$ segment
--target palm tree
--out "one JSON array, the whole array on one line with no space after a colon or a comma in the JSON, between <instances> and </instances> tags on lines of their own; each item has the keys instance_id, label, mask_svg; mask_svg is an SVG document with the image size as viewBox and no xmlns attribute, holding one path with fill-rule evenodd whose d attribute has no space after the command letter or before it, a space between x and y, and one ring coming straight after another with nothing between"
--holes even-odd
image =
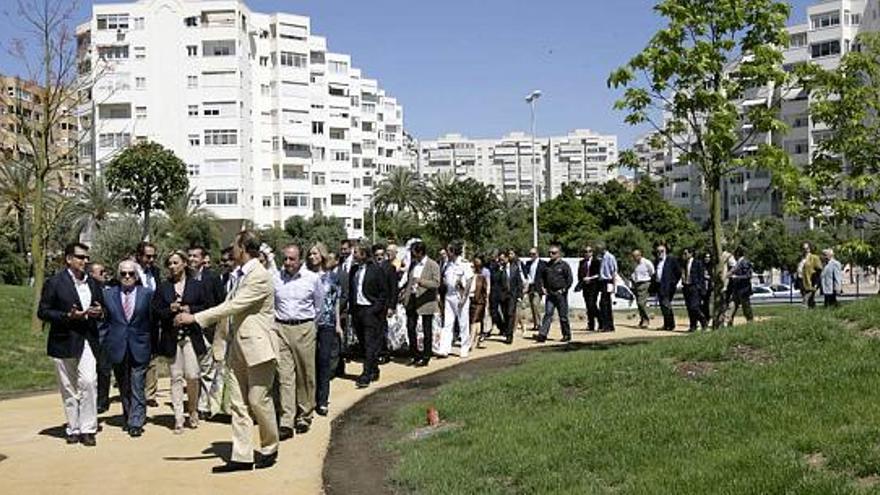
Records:
<instances>
[{"instance_id":1,"label":"palm tree","mask_svg":"<svg viewBox=\"0 0 880 495\"><path fill-rule=\"evenodd\" d=\"M23 255L26 251L26 239L28 239L28 214L29 206L33 200L33 195L35 191L33 169L23 162L7 161L0 165L0 203L4 216L14 215L18 226L17 251Z\"/></svg>"},{"instance_id":2,"label":"palm tree","mask_svg":"<svg viewBox=\"0 0 880 495\"><path fill-rule=\"evenodd\" d=\"M120 194L109 190L103 178L99 176L80 187L73 202L69 206L68 213L73 226L77 233L87 232L91 234L93 230L100 230L102 223L106 221L111 214L122 212L122 200Z\"/></svg>"},{"instance_id":3,"label":"palm tree","mask_svg":"<svg viewBox=\"0 0 880 495\"><path fill-rule=\"evenodd\" d=\"M393 210L399 212L410 210L417 215L423 210L427 202L426 190L421 180L412 170L402 167L397 167L392 169L376 187L374 195L374 203L380 211Z\"/></svg>"}]
</instances>

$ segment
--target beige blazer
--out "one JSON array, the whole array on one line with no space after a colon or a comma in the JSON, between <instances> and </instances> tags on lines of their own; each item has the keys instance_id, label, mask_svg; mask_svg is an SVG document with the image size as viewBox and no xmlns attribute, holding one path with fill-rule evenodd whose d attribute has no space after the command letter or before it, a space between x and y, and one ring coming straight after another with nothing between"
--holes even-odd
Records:
<instances>
[{"instance_id":1,"label":"beige blazer","mask_svg":"<svg viewBox=\"0 0 880 495\"><path fill-rule=\"evenodd\" d=\"M420 315L432 315L438 311L438 305L437 301L438 291L441 282L439 265L434 261L429 258L425 257L424 264L420 278L416 279L409 277L404 291L401 297L401 302L408 311L410 300L414 295L415 312ZM413 294L413 288L414 284L416 288Z\"/></svg>"},{"instance_id":2,"label":"beige blazer","mask_svg":"<svg viewBox=\"0 0 880 495\"><path fill-rule=\"evenodd\" d=\"M231 292L224 303L196 314L194 319L202 328L221 323L231 316L233 340L232 345L237 347L248 366L253 366L276 359L278 347L272 329L274 321L274 289L270 273L258 262L255 267L241 279L236 289ZM229 325L221 324L216 329L215 340L225 341L230 331Z\"/></svg>"}]
</instances>

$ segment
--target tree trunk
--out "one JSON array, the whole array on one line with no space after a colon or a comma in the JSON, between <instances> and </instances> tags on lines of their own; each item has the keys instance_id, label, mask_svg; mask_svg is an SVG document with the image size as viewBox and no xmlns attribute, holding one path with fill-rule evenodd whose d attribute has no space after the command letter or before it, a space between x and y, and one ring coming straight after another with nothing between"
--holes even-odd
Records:
<instances>
[{"instance_id":1,"label":"tree trunk","mask_svg":"<svg viewBox=\"0 0 880 495\"><path fill-rule=\"evenodd\" d=\"M26 216L27 212L25 208L16 208L19 233L19 238L16 246L18 251L22 256L26 256L27 252L26 244L27 234L27 220Z\"/></svg>"},{"instance_id":2,"label":"tree trunk","mask_svg":"<svg viewBox=\"0 0 880 495\"><path fill-rule=\"evenodd\" d=\"M721 206L721 182L720 177L712 177L707 181L710 199L710 214L712 238L712 258L717 261L713 276L713 288L711 312L712 316L712 325L714 329L720 328L723 324L725 306L724 301L724 292L723 275L726 270L726 260L722 259L723 248L722 243L723 234L722 229Z\"/></svg>"},{"instance_id":3,"label":"tree trunk","mask_svg":"<svg viewBox=\"0 0 880 495\"><path fill-rule=\"evenodd\" d=\"M33 226L31 234L31 251L32 255L34 283L32 293L32 307L31 330L34 333L39 333L42 328L42 323L38 317L37 314L45 277L45 253L43 248L44 244L43 238L44 194L45 182L42 174L38 173L35 182L34 211Z\"/></svg>"},{"instance_id":4,"label":"tree trunk","mask_svg":"<svg viewBox=\"0 0 880 495\"><path fill-rule=\"evenodd\" d=\"M145 208L144 213L144 223L142 233L142 240L149 241L150 233L150 208Z\"/></svg>"}]
</instances>

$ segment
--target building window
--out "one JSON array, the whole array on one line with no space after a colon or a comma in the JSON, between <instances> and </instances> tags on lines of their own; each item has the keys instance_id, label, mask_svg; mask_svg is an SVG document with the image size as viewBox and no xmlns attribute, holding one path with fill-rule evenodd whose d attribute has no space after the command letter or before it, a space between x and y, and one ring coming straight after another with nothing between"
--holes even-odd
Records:
<instances>
[{"instance_id":1,"label":"building window","mask_svg":"<svg viewBox=\"0 0 880 495\"><path fill-rule=\"evenodd\" d=\"M362 228L362 219L355 218L354 220L353 218L353 228L359 230Z\"/></svg>"},{"instance_id":2,"label":"building window","mask_svg":"<svg viewBox=\"0 0 880 495\"><path fill-rule=\"evenodd\" d=\"M147 108L144 106L137 106L135 110L136 118L139 119L145 119L147 116Z\"/></svg>"},{"instance_id":3,"label":"building window","mask_svg":"<svg viewBox=\"0 0 880 495\"><path fill-rule=\"evenodd\" d=\"M104 46L98 47L98 52L99 58L106 60L114 60L129 59L129 48L126 44L121 46Z\"/></svg>"},{"instance_id":4,"label":"building window","mask_svg":"<svg viewBox=\"0 0 880 495\"><path fill-rule=\"evenodd\" d=\"M210 40L202 42L202 52L205 57L227 56L231 56L235 55L236 42L233 40Z\"/></svg>"},{"instance_id":5,"label":"building window","mask_svg":"<svg viewBox=\"0 0 880 495\"><path fill-rule=\"evenodd\" d=\"M199 112L198 109L198 105L188 105L188 116L192 117L197 116L198 116Z\"/></svg>"},{"instance_id":6,"label":"building window","mask_svg":"<svg viewBox=\"0 0 880 495\"><path fill-rule=\"evenodd\" d=\"M138 46L134 47L135 58L138 59L145 59L146 57L146 47L141 46Z\"/></svg>"},{"instance_id":7,"label":"building window","mask_svg":"<svg viewBox=\"0 0 880 495\"><path fill-rule=\"evenodd\" d=\"M197 27L199 24L199 18L196 16L192 16L185 18L184 21L186 27Z\"/></svg>"},{"instance_id":8,"label":"building window","mask_svg":"<svg viewBox=\"0 0 880 495\"><path fill-rule=\"evenodd\" d=\"M307 56L306 54L291 52L286 52L282 51L280 54L280 64L283 66L290 66L300 68L305 68L307 65Z\"/></svg>"},{"instance_id":9,"label":"building window","mask_svg":"<svg viewBox=\"0 0 880 495\"><path fill-rule=\"evenodd\" d=\"M838 11L834 11L817 15L811 17L812 29L821 29L839 25L840 23L840 15Z\"/></svg>"},{"instance_id":10,"label":"building window","mask_svg":"<svg viewBox=\"0 0 880 495\"><path fill-rule=\"evenodd\" d=\"M331 194L331 205L336 206L347 206L347 196L344 194Z\"/></svg>"},{"instance_id":11,"label":"building window","mask_svg":"<svg viewBox=\"0 0 880 495\"><path fill-rule=\"evenodd\" d=\"M237 205L237 190L206 190L206 205Z\"/></svg>"},{"instance_id":12,"label":"building window","mask_svg":"<svg viewBox=\"0 0 880 495\"><path fill-rule=\"evenodd\" d=\"M284 193L283 202L283 206L288 207L308 207L309 199L308 195L299 193Z\"/></svg>"},{"instance_id":13,"label":"building window","mask_svg":"<svg viewBox=\"0 0 880 495\"><path fill-rule=\"evenodd\" d=\"M237 130L233 129L206 129L204 132L204 138L205 146L230 146L237 145Z\"/></svg>"},{"instance_id":14,"label":"building window","mask_svg":"<svg viewBox=\"0 0 880 495\"><path fill-rule=\"evenodd\" d=\"M348 162L350 159L350 152L343 150L333 150L333 161Z\"/></svg>"},{"instance_id":15,"label":"building window","mask_svg":"<svg viewBox=\"0 0 880 495\"><path fill-rule=\"evenodd\" d=\"M117 29L125 30L129 29L129 14L102 14L97 16L97 26L98 30L119 30Z\"/></svg>"},{"instance_id":16,"label":"building window","mask_svg":"<svg viewBox=\"0 0 880 495\"><path fill-rule=\"evenodd\" d=\"M807 33L795 33L790 36L790 48L796 48L805 46L807 43Z\"/></svg>"},{"instance_id":17,"label":"building window","mask_svg":"<svg viewBox=\"0 0 880 495\"><path fill-rule=\"evenodd\" d=\"M336 74L343 74L347 73L348 69L348 63L340 61L328 61L328 69L331 73Z\"/></svg>"},{"instance_id":18,"label":"building window","mask_svg":"<svg viewBox=\"0 0 880 495\"><path fill-rule=\"evenodd\" d=\"M326 174L324 173L319 173L315 172L317 173L312 173L312 184L315 185L326 185Z\"/></svg>"},{"instance_id":19,"label":"building window","mask_svg":"<svg viewBox=\"0 0 880 495\"><path fill-rule=\"evenodd\" d=\"M329 132L329 136L331 140L345 140L345 128L330 128Z\"/></svg>"},{"instance_id":20,"label":"building window","mask_svg":"<svg viewBox=\"0 0 880 495\"><path fill-rule=\"evenodd\" d=\"M272 205L272 197L270 196L263 196L262 199L262 206L265 207L271 207Z\"/></svg>"},{"instance_id":21,"label":"building window","mask_svg":"<svg viewBox=\"0 0 880 495\"><path fill-rule=\"evenodd\" d=\"M812 45L811 46L811 56L813 59L836 55L840 54L840 40L833 40Z\"/></svg>"},{"instance_id":22,"label":"building window","mask_svg":"<svg viewBox=\"0 0 880 495\"><path fill-rule=\"evenodd\" d=\"M200 145L200 136L196 134L190 134L188 137L189 145L195 147L201 146Z\"/></svg>"},{"instance_id":23,"label":"building window","mask_svg":"<svg viewBox=\"0 0 880 495\"><path fill-rule=\"evenodd\" d=\"M312 134L319 135L323 135L324 133L324 122L314 121L312 123Z\"/></svg>"},{"instance_id":24,"label":"building window","mask_svg":"<svg viewBox=\"0 0 880 495\"><path fill-rule=\"evenodd\" d=\"M853 13L851 17L851 24L854 25L860 25L861 21L861 14L857 13Z\"/></svg>"},{"instance_id":25,"label":"building window","mask_svg":"<svg viewBox=\"0 0 880 495\"><path fill-rule=\"evenodd\" d=\"M136 77L135 80L136 85L136 89L145 89L146 87L146 78L144 77Z\"/></svg>"},{"instance_id":26,"label":"building window","mask_svg":"<svg viewBox=\"0 0 880 495\"><path fill-rule=\"evenodd\" d=\"M187 87L191 89L199 87L198 86L198 76L194 75L189 75L191 76L187 76Z\"/></svg>"},{"instance_id":27,"label":"building window","mask_svg":"<svg viewBox=\"0 0 880 495\"><path fill-rule=\"evenodd\" d=\"M144 17L138 17L134 18L134 29L137 30L143 30L145 27L145 21Z\"/></svg>"},{"instance_id":28,"label":"building window","mask_svg":"<svg viewBox=\"0 0 880 495\"><path fill-rule=\"evenodd\" d=\"M197 45L189 45L185 48L187 48L187 56L192 57L196 57L198 54L198 49Z\"/></svg>"},{"instance_id":29,"label":"building window","mask_svg":"<svg viewBox=\"0 0 880 495\"><path fill-rule=\"evenodd\" d=\"M259 61L260 66L266 67L267 66L268 66L269 57L267 56L260 56Z\"/></svg>"},{"instance_id":30,"label":"building window","mask_svg":"<svg viewBox=\"0 0 880 495\"><path fill-rule=\"evenodd\" d=\"M199 175L200 164L187 164L187 170L188 176L193 177L195 177Z\"/></svg>"},{"instance_id":31,"label":"building window","mask_svg":"<svg viewBox=\"0 0 880 495\"><path fill-rule=\"evenodd\" d=\"M125 147L129 145L131 141L131 135L128 133L103 133L99 135L99 147L107 149L109 148L116 149Z\"/></svg>"}]
</instances>

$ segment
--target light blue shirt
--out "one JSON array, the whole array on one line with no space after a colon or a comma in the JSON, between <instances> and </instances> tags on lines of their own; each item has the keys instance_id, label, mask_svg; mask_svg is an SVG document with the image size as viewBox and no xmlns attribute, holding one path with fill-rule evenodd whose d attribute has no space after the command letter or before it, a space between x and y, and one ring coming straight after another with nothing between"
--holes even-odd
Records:
<instances>
[{"instance_id":1,"label":"light blue shirt","mask_svg":"<svg viewBox=\"0 0 880 495\"><path fill-rule=\"evenodd\" d=\"M323 298L323 290L319 274L308 270L305 266L301 266L298 272L292 275L288 274L285 270L279 270L274 274L275 296L275 314L277 319L284 320L310 320L315 318L320 310Z\"/></svg>"},{"instance_id":2,"label":"light blue shirt","mask_svg":"<svg viewBox=\"0 0 880 495\"><path fill-rule=\"evenodd\" d=\"M600 270L600 279L605 280L614 281L616 275L618 271L618 268L616 259L610 252L606 251L602 258Z\"/></svg>"}]
</instances>

